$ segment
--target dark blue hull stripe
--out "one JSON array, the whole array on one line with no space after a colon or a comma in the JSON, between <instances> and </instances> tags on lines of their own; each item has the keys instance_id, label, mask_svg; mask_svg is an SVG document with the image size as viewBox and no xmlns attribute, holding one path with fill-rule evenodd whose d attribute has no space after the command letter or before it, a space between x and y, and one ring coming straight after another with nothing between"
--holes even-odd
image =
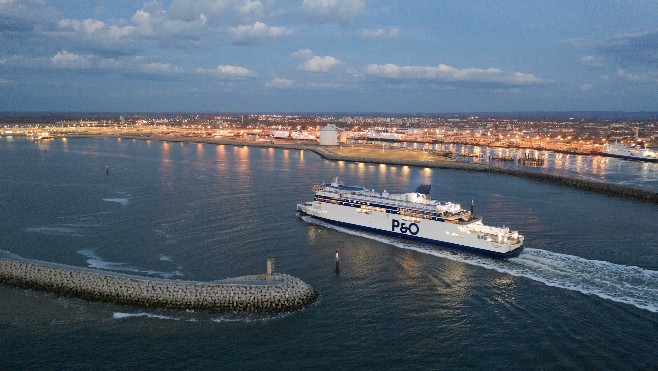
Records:
<instances>
[{"instance_id":1,"label":"dark blue hull stripe","mask_svg":"<svg viewBox=\"0 0 658 371\"><path fill-rule=\"evenodd\" d=\"M448 242L439 241L410 235L399 234L394 232L347 223L327 219L308 214L302 211L298 211L303 215L306 215L319 220L332 224L353 229L357 229L395 237L407 239L433 245L455 249L499 258L508 258L517 257L523 249L523 246L520 247L508 253L501 253L475 248L468 246L456 244Z\"/></svg>"},{"instance_id":2,"label":"dark blue hull stripe","mask_svg":"<svg viewBox=\"0 0 658 371\"><path fill-rule=\"evenodd\" d=\"M607 156L624 159L636 161L653 162L658 162L658 159L650 158L646 158L630 156L621 155L613 154L606 154L608 153L604 154Z\"/></svg>"}]
</instances>

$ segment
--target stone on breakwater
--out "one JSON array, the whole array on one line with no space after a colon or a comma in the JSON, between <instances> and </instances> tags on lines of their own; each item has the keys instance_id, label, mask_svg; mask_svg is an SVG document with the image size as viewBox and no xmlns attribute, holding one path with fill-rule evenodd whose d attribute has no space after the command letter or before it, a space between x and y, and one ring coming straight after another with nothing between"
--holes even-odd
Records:
<instances>
[{"instance_id":1,"label":"stone on breakwater","mask_svg":"<svg viewBox=\"0 0 658 371\"><path fill-rule=\"evenodd\" d=\"M273 313L298 309L313 303L317 298L318 294L312 287L299 279L285 274L262 275L241 277L212 282L199 282L149 279L144 277L109 273L77 267L11 258L0 257L0 282L16 286L48 291L63 295L80 297L84 299L148 307L158 307L172 309L199 309L217 312Z\"/></svg>"}]
</instances>

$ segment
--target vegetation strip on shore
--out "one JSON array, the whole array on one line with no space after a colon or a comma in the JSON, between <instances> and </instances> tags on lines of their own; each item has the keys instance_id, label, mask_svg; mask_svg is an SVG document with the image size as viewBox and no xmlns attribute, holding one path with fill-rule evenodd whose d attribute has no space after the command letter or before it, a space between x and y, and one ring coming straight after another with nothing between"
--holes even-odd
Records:
<instances>
[{"instance_id":1,"label":"vegetation strip on shore","mask_svg":"<svg viewBox=\"0 0 658 371\"><path fill-rule=\"evenodd\" d=\"M172 309L199 309L213 312L252 313L264 314L295 310L309 305L317 299L318 294L311 286L295 277L283 274L245 276L210 282L166 280L131 275L119 274L72 266L27 260L14 255L5 253L0 256L0 282L16 286L46 291L62 295L78 297L89 300L148 307Z\"/></svg>"}]
</instances>

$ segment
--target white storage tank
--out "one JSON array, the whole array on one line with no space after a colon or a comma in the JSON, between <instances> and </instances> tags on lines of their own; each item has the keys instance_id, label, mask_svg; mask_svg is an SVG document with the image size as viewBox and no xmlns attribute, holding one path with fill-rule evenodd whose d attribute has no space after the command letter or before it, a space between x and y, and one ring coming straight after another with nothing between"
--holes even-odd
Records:
<instances>
[{"instance_id":1,"label":"white storage tank","mask_svg":"<svg viewBox=\"0 0 658 371\"><path fill-rule=\"evenodd\" d=\"M338 145L338 132L337 128L333 125L328 125L320 129L320 137L319 144L321 145L334 146Z\"/></svg>"},{"instance_id":2,"label":"white storage tank","mask_svg":"<svg viewBox=\"0 0 658 371\"><path fill-rule=\"evenodd\" d=\"M339 132L339 140L338 138L339 143L344 145L348 143L347 142L348 136L346 131L343 130Z\"/></svg>"}]
</instances>

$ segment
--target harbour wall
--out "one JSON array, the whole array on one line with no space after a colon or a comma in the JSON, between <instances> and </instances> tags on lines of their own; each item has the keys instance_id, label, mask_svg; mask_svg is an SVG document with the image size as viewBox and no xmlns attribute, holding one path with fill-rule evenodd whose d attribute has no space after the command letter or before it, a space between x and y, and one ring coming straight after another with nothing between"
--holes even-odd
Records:
<instances>
[{"instance_id":1,"label":"harbour wall","mask_svg":"<svg viewBox=\"0 0 658 371\"><path fill-rule=\"evenodd\" d=\"M248 313L264 314L295 310L309 305L317 299L318 294L311 286L297 278L285 274L259 275L246 276L211 282L185 281L150 279L145 277L111 273L70 266L20 259L0 257L0 282L16 286L52 292L61 295L78 297L89 300L146 307L152 307L172 309L197 309L215 312Z\"/></svg>"},{"instance_id":2,"label":"harbour wall","mask_svg":"<svg viewBox=\"0 0 658 371\"><path fill-rule=\"evenodd\" d=\"M337 161L344 161L395 165L437 168L481 172L487 172L520 177L528 179L571 187L583 190L636 199L649 202L658 203L658 192L634 188L608 183L590 180L574 178L540 172L534 172L517 169L500 167L488 165L453 161L448 161L442 162L438 161L404 160L364 157L359 157L338 155L330 151L318 147L313 149L307 148L317 153L322 157L328 160Z\"/></svg>"}]
</instances>

